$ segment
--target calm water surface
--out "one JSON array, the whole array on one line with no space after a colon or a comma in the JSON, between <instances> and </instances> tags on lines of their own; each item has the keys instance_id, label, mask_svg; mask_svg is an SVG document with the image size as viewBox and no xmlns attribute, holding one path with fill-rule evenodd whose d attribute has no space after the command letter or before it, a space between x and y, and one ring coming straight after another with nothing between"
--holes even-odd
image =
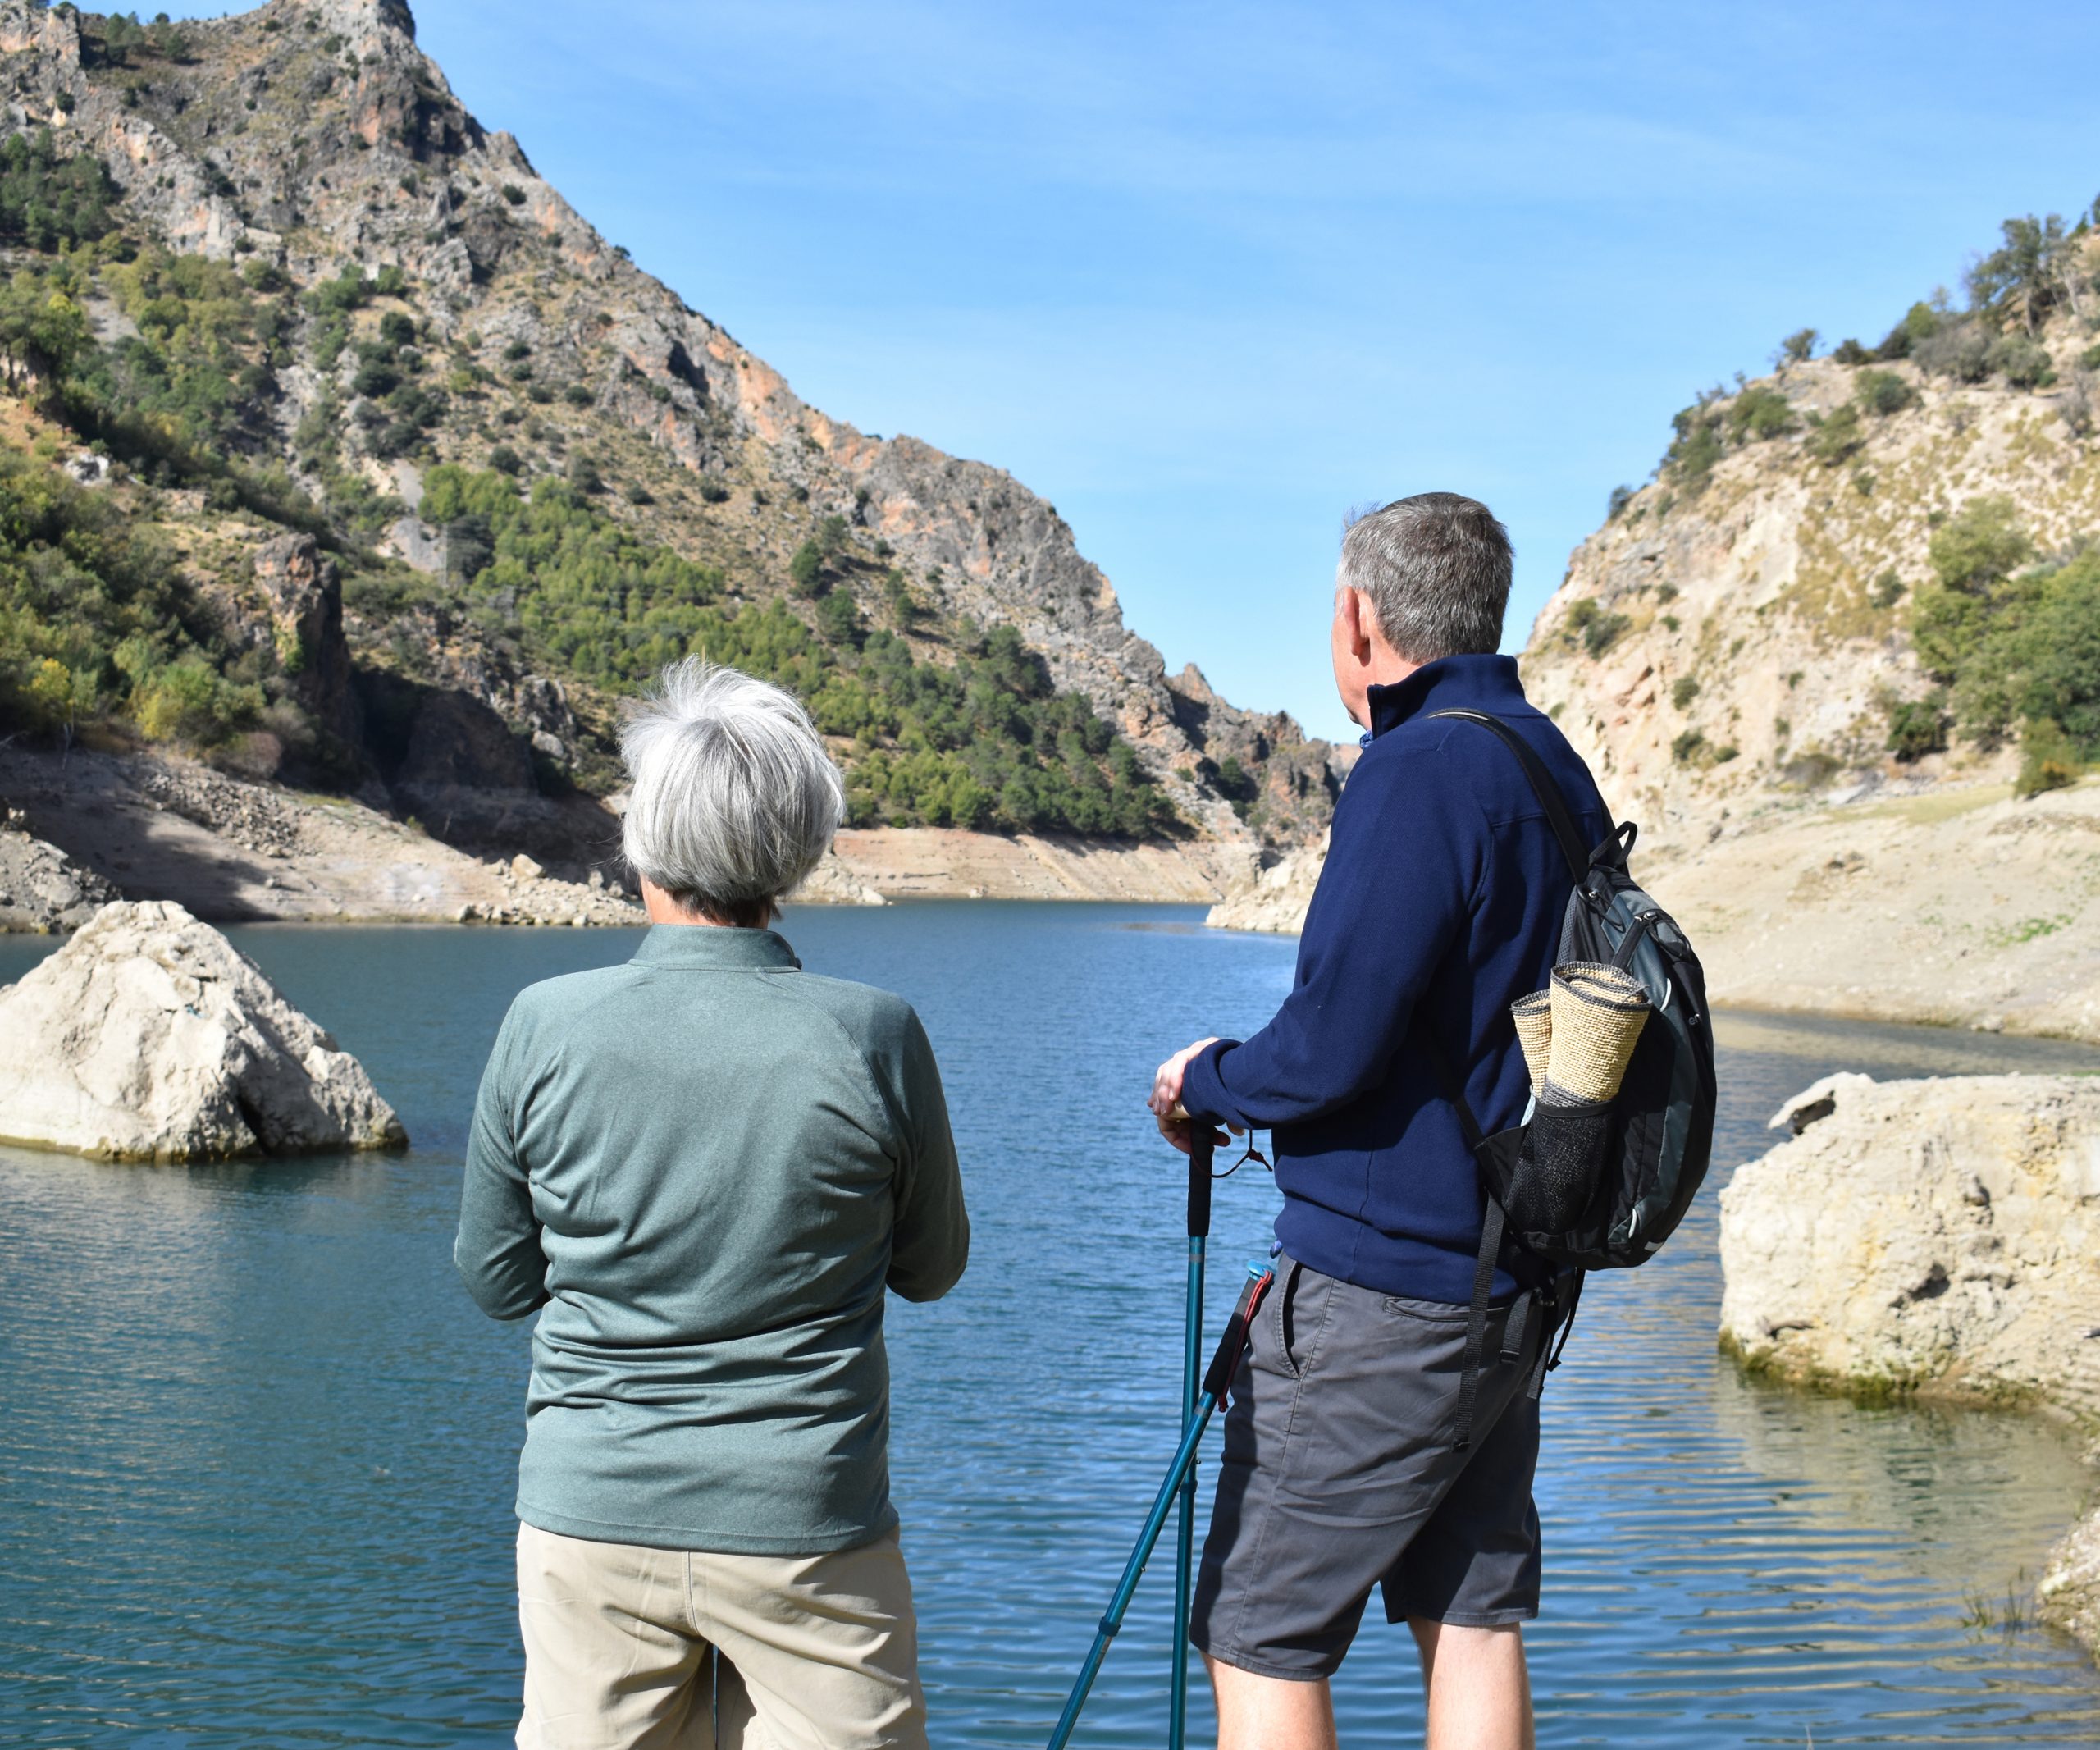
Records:
<instances>
[{"instance_id":1,"label":"calm water surface","mask_svg":"<svg viewBox=\"0 0 2100 1750\"><path fill-rule=\"evenodd\" d=\"M401 1109L417 1145L406 1157L151 1170L0 1150L0 1740L19 1746L446 1745L500 1743L514 1723L520 1666L512 1614L509 1506L527 1362L526 1331L482 1320L455 1282L449 1258L463 1133L479 1067L510 994L530 980L626 956L627 934L262 927L233 933L292 997L333 1029ZM1153 1064L1188 1038L1258 1026L1287 987L1294 944L1203 932L1194 909L979 905L795 913L786 928L810 967L897 989L920 1008L943 1061L976 1223L972 1271L946 1302L889 1311L897 1391L895 1475L920 1604L937 1744L1020 1746L1043 1740L1173 1442L1183 1248L1180 1176L1138 1105ZM1856 1406L1746 1384L1719 1357L1713 1190L1650 1268L1591 1283L1568 1361L1550 1387L1539 1494L1547 1545L1545 1615L1530 1637L1545 1745L2100 1744L2100 1675L2064 1643L2004 1620L2092 1483L2067 1436L2023 1419ZM1841 1067L1886 1075L2100 1067L2083 1050L1932 1032L1736 1016L1726 1023L1717 1184L1770 1142L1763 1122L1788 1093ZM1156 1565L1087 1716L1082 1742L1132 1747L1162 1743L1170 1560ZM1370 1621L1337 1687L1346 1741L1417 1744L1418 1682L1405 1633ZM1253 1167L1218 1186L1212 1324L1249 1258L1266 1253L1276 1194ZM0 940L0 980L16 976L52 944Z\"/></svg>"}]
</instances>

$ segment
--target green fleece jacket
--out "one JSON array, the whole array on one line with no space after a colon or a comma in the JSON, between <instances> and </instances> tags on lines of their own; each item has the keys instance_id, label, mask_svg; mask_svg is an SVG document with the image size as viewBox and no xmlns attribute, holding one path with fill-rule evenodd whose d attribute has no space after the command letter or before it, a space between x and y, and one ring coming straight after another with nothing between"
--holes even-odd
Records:
<instances>
[{"instance_id":1,"label":"green fleece jacket","mask_svg":"<svg viewBox=\"0 0 2100 1750\"><path fill-rule=\"evenodd\" d=\"M513 1320L539 1309L516 1511L534 1527L580 1538L686 1550L792 1556L821 1553L867 1542L896 1524L888 1480L888 1374L882 1330L886 1288L915 1301L944 1295L965 1269L970 1231L938 1070L924 1029L908 1003L879 989L805 974L785 940L771 930L657 925L628 964L531 985L510 1008L481 1084L467 1160L455 1261L475 1300L494 1318Z\"/></svg>"}]
</instances>

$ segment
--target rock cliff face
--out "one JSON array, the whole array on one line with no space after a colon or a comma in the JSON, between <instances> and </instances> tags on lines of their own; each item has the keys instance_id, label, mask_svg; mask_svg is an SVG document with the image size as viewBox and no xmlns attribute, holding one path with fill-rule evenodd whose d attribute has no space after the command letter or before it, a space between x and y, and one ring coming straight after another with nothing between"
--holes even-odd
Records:
<instances>
[{"instance_id":1,"label":"rock cliff face","mask_svg":"<svg viewBox=\"0 0 2100 1750\"><path fill-rule=\"evenodd\" d=\"M1287 855L1271 866L1242 877L1210 911L1205 921L1212 928L1280 934L1300 934L1324 861L1328 840L1324 835L1319 844Z\"/></svg>"},{"instance_id":2,"label":"rock cliff face","mask_svg":"<svg viewBox=\"0 0 2100 1750\"><path fill-rule=\"evenodd\" d=\"M327 557L283 538L256 547L252 560L272 638L308 662L299 683L316 719L345 743L363 742L408 807L478 844L517 826L520 796L606 784L613 702L587 682L540 668L518 633L518 601L448 604L480 535L420 520L424 478L441 462L578 482L621 527L719 573L729 602L788 600L806 619L819 616L787 588L790 557L819 532L847 556L832 587L877 624L893 618L923 659L942 661L961 628L1012 626L1045 661L1053 683L1091 700L1198 834L1253 857L1305 841L1323 826L1335 784L1326 750L1286 717L1246 712L1216 697L1193 670L1170 681L1157 651L1125 627L1114 590L1052 508L997 468L950 456L918 439L870 436L802 403L774 369L629 261L537 174L515 139L468 115L414 39L413 18L399 0L282 0L123 49L105 21L0 0L1 99L17 129L52 128L66 150L99 156L119 190L126 223L180 251L240 265L262 286L272 272L303 295L347 272L396 288L348 312L344 336L321 345L314 322L281 324L241 441L317 499L351 508L397 575L435 575L440 592L403 591L368 569L346 610L336 607ZM360 689L345 685L348 662L377 677Z\"/></svg>"},{"instance_id":3,"label":"rock cliff face","mask_svg":"<svg viewBox=\"0 0 2100 1750\"><path fill-rule=\"evenodd\" d=\"M8 1044L0 1070L0 1140L118 1159L171 1161L404 1145L403 1126L356 1061L292 1005L222 936L171 902L107 905L61 950L0 995L0 1035Z\"/></svg>"},{"instance_id":4,"label":"rock cliff face","mask_svg":"<svg viewBox=\"0 0 2100 1750\"><path fill-rule=\"evenodd\" d=\"M2011 1076L1882 1083L1850 1074L1830 1078L1800 1094L1772 1121L1794 1137L1737 1172L1721 1195L1722 1345L1751 1367L1810 1384L2049 1410L2100 1429L2100 1085L2083 1078ZM2100 1513L2059 1550L2038 1592L2044 1611L2100 1652Z\"/></svg>"},{"instance_id":5,"label":"rock cliff face","mask_svg":"<svg viewBox=\"0 0 2100 1750\"><path fill-rule=\"evenodd\" d=\"M2100 528L2100 443L2094 440L2084 362L2092 336L2068 314L2043 327L2021 372L2048 381L2020 387L1997 375L1970 382L1901 359L1856 367L1827 358L1796 363L1697 410L1715 432L1730 431L1745 404L1744 435L1696 476L1669 464L1573 554L1565 578L1536 621L1522 660L1527 688L1591 762L1617 806L1654 820L1735 819L1773 804L2010 777L2014 762L2009 738L1952 737L1926 719L1907 744L1891 733L1906 705L1941 705L1913 634L1920 599L1936 583L1933 539L1969 506L2002 499L2031 559L2070 552ZM1879 387L1888 413L1859 412L1864 377ZM1775 435L1749 436L1761 415Z\"/></svg>"}]
</instances>

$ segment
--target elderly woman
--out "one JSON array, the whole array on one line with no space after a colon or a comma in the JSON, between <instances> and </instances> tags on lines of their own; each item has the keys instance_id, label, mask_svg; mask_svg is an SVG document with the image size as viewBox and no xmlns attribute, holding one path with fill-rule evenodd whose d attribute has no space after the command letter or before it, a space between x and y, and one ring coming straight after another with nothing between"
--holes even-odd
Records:
<instances>
[{"instance_id":1,"label":"elderly woman","mask_svg":"<svg viewBox=\"0 0 2100 1750\"><path fill-rule=\"evenodd\" d=\"M806 714L788 693L734 671L691 660L670 668L622 738L632 785L623 838L653 925L629 962L531 985L511 1005L483 1076L472 1130L454 1259L477 1302L500 1320L542 1309L536 1326L518 1497L518 1586L526 1661L523 1750L572 1750L747 1743L788 1750L926 1744L912 1601L888 1484L884 1291L924 1301L947 1293L965 1269L969 1226L934 1054L912 1008L887 992L807 974L772 924L781 898L810 872L829 845L842 811L842 780Z\"/></svg>"}]
</instances>

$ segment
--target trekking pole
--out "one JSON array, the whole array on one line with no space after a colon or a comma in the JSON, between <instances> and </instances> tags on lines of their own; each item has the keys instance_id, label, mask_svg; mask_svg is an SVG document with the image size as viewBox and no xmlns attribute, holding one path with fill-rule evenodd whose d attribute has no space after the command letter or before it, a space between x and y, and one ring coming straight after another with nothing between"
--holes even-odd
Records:
<instances>
[{"instance_id":1,"label":"trekking pole","mask_svg":"<svg viewBox=\"0 0 2100 1750\"><path fill-rule=\"evenodd\" d=\"M1274 1279L1273 1268L1265 1262L1249 1265L1247 1282L1214 1355L1170 1469L1157 1492L1048 1745L1048 1750L1064 1750L1113 1638L1119 1631L1133 1596L1218 1401L1228 1389L1244 1346L1253 1317Z\"/></svg>"},{"instance_id":2,"label":"trekking pole","mask_svg":"<svg viewBox=\"0 0 2100 1750\"><path fill-rule=\"evenodd\" d=\"M1181 1410L1184 1421L1194 1414L1200 1387L1199 1375L1207 1243L1211 1222L1214 1131L1208 1121L1195 1123L1190 1138L1187 1209L1188 1254L1185 1314L1185 1359ZM1178 1522L1169 1734L1169 1750L1184 1750L1185 1739L1188 1634L1191 1606L1194 1525L1197 1491L1197 1467L1192 1457L1182 1487Z\"/></svg>"}]
</instances>

